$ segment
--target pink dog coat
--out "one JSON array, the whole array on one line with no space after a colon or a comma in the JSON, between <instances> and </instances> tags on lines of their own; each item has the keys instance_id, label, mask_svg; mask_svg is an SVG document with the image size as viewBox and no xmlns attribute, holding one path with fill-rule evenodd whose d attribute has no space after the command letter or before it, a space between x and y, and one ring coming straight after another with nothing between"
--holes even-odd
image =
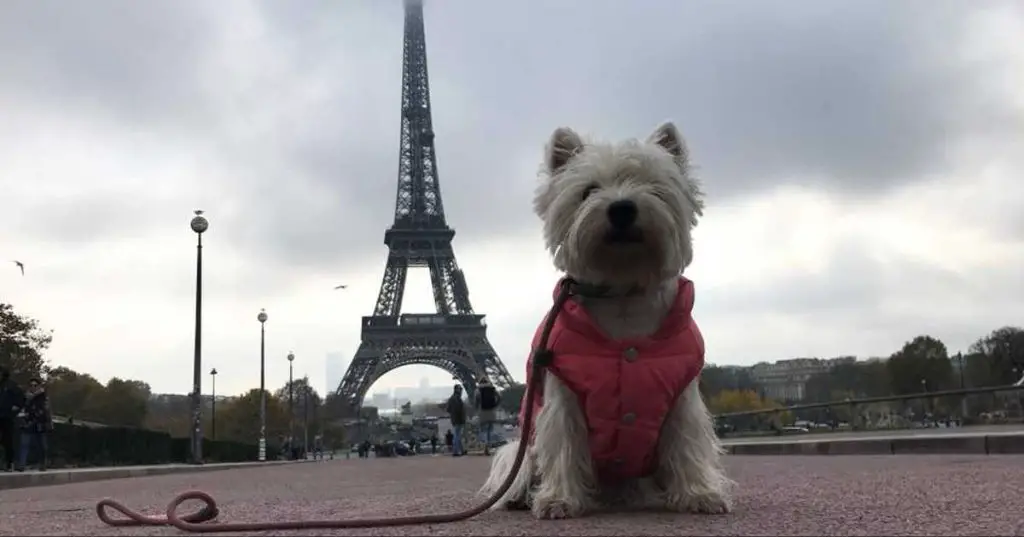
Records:
<instances>
[{"instance_id":1,"label":"pink dog coat","mask_svg":"<svg viewBox=\"0 0 1024 537\"><path fill-rule=\"evenodd\" d=\"M599 480L607 482L649 475L655 470L657 463L657 446L662 424L683 390L697 377L704 364L704 342L698 327L691 317L694 300L694 286L690 280L680 277L676 299L659 330L650 337L613 341L595 324L583 307L574 301L567 301L558 315L548 342L555 355L553 365L546 371L557 376L576 396L587 422L590 453ZM535 398L534 425L543 403L543 382ZM544 322L534 336L533 348L537 348ZM532 355L527 366L527 383L531 382ZM525 415L525 404L519 416L521 425ZM557 297L560 285L554 290Z\"/></svg>"}]
</instances>

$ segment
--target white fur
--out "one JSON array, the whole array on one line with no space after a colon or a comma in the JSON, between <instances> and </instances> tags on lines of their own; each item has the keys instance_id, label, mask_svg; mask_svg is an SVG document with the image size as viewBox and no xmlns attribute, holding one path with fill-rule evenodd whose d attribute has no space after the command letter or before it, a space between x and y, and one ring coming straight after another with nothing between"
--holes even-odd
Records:
<instances>
[{"instance_id":1,"label":"white fur","mask_svg":"<svg viewBox=\"0 0 1024 537\"><path fill-rule=\"evenodd\" d=\"M542 183L535 194L534 209L544 222L544 236L557 268L579 281L611 287L609 298L577 298L600 327L613 339L649 336L659 328L676 297L678 277L694 258L691 232L703 210L703 194L691 173L686 145L673 124L665 122L645 141L631 140L615 144L586 142L570 128L557 128L546 149ZM536 418L536 431L519 476L495 507L531 507L537 518L563 518L579 516L607 504L655 505L681 512L724 513L729 511L731 483L722 466L722 450L713 428L713 420L699 393L697 379L686 388L664 422L658 446L659 464L654 476L607 489L596 482L590 458L586 421L574 394L552 375L544 376L544 404ZM618 200L631 200L638 208L632 242L612 241L608 206ZM496 453L489 477L480 492L493 494L507 477L519 446L519 441L507 444Z\"/></svg>"}]
</instances>

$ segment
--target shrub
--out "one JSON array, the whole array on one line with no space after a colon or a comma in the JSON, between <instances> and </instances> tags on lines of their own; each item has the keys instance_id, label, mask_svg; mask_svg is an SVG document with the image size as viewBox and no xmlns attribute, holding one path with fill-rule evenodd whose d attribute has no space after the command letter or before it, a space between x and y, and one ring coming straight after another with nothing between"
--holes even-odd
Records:
<instances>
[{"instance_id":1,"label":"shrub","mask_svg":"<svg viewBox=\"0 0 1024 537\"><path fill-rule=\"evenodd\" d=\"M54 467L72 467L146 465L190 462L190 440L186 438L173 438L167 433L149 430L117 427L92 427L55 422L53 431L49 436L49 464ZM244 462L257 460L257 446L235 442L203 439L203 455L206 462Z\"/></svg>"}]
</instances>

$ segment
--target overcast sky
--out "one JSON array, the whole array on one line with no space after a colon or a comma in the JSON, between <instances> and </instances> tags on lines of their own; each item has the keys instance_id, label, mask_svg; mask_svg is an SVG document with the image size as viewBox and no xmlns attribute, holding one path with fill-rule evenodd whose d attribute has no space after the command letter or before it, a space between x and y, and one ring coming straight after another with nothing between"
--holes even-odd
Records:
<instances>
[{"instance_id":1,"label":"overcast sky","mask_svg":"<svg viewBox=\"0 0 1024 537\"><path fill-rule=\"evenodd\" d=\"M1015 1L944 1L556 0L520 2L429 0L425 8L435 131L444 204L475 309L488 316L490 339L514 375L522 380L528 344L556 282L530 202L544 143L553 129L564 124L606 139L645 136L662 120L673 119L686 137L708 195L706 215L696 231L696 260L687 272L697 287L696 317L706 337L709 362L743 364L804 356L887 355L921 332L941 338L955 352L997 326L1024 323L1024 60L1024 9ZM359 343L359 316L371 313L387 256L382 234L393 218L397 165L403 16L401 0L226 1L10 0L0 3L0 260L0 297L56 331L49 360L107 379L115 375L145 380L157 391L187 393L191 386L195 236L187 227L194 208L206 209L210 222L205 244L204 369L219 368L218 393L237 393L259 385L259 308L267 308L268 384L276 387L287 379L286 353L295 350L297 371L323 387L327 351L351 357ZM451 382L435 368L408 367L385 376L376 387ZM432 310L428 275L412 273L405 311ZM25 262L26 276L20 276L11 259Z\"/></svg>"}]
</instances>

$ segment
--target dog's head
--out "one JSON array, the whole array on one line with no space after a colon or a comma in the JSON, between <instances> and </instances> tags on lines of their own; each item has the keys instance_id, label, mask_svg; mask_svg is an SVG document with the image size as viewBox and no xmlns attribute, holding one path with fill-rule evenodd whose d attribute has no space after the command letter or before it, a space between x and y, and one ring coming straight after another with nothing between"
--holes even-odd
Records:
<instances>
[{"instance_id":1,"label":"dog's head","mask_svg":"<svg viewBox=\"0 0 1024 537\"><path fill-rule=\"evenodd\" d=\"M646 141L632 140L614 144L586 143L570 128L557 128L547 145L542 182L535 195L534 208L543 221L545 238L557 268L583 281L597 284L646 287L678 275L691 263L693 257L691 232L703 210L703 195L697 181L691 176L685 143L673 123L665 123L656 129Z\"/></svg>"}]
</instances>

